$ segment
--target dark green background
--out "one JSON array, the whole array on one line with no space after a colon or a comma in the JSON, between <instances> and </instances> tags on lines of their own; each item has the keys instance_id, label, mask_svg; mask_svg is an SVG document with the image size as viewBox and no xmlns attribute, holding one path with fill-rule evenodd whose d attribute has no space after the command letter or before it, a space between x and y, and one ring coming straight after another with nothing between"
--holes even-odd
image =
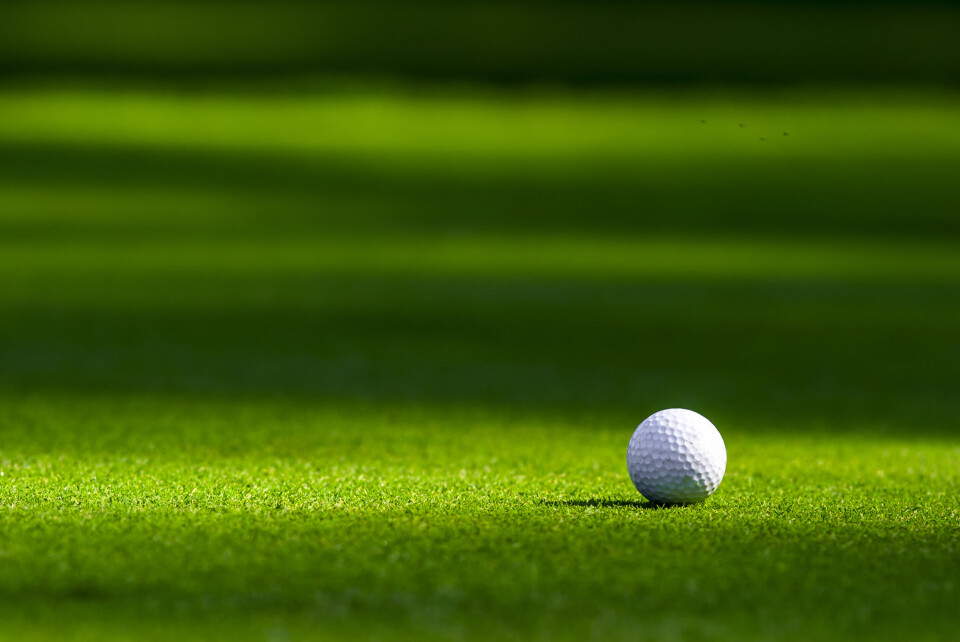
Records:
<instances>
[{"instance_id":1,"label":"dark green background","mask_svg":"<svg viewBox=\"0 0 960 642\"><path fill-rule=\"evenodd\" d=\"M783 84L802 82L844 82L957 83L960 78L960 51L956 44L960 15L956 3L830 2L423 2L195 2L177 1L121 2L79 2L42 0L35 2L7 2L0 10L0 66L5 74L82 73L165 76L229 74L270 76L313 72L516 82L757 82Z\"/></svg>"}]
</instances>

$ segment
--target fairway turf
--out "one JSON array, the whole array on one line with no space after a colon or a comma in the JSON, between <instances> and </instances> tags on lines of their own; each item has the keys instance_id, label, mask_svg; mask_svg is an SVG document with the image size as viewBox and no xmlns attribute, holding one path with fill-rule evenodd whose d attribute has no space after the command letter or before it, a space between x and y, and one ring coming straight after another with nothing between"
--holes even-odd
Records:
<instances>
[{"instance_id":1,"label":"fairway turf","mask_svg":"<svg viewBox=\"0 0 960 642\"><path fill-rule=\"evenodd\" d=\"M24 640L539 639L935 640L952 636L960 590L960 438L957 433L960 311L960 126L949 95L890 92L863 94L660 94L329 89L262 94L38 88L0 91L0 638ZM730 464L718 492L700 506L651 507L626 475L625 446L639 421L665 407L690 407L711 419L725 439Z\"/></svg>"}]
</instances>

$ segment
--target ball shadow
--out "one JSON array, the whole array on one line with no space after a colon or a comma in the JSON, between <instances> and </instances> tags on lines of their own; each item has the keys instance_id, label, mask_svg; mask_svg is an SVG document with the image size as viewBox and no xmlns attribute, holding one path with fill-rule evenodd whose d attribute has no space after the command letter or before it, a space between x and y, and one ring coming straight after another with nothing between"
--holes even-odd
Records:
<instances>
[{"instance_id":1,"label":"ball shadow","mask_svg":"<svg viewBox=\"0 0 960 642\"><path fill-rule=\"evenodd\" d=\"M680 508L688 505L682 504L670 504L654 502L645 499L639 500L619 500L600 498L589 498L587 499L555 500L548 501L543 499L540 504L545 506L560 507L581 507L604 508L633 508L646 510L653 509Z\"/></svg>"}]
</instances>

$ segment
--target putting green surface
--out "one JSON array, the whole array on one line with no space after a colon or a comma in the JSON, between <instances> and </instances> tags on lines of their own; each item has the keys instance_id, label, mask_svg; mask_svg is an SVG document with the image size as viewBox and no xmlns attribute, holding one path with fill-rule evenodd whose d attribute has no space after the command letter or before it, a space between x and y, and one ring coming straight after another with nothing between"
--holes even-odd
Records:
<instances>
[{"instance_id":1,"label":"putting green surface","mask_svg":"<svg viewBox=\"0 0 960 642\"><path fill-rule=\"evenodd\" d=\"M18 640L209 639L656 639L677 640L942 639L954 634L960 583L960 436L957 430L960 370L960 124L952 95L895 92L806 94L497 92L320 88L254 93L30 88L0 91L0 474L0 636ZM676 508L650 507L629 484L624 463L627 440L643 417L665 407L689 407L713 419L726 440L730 464L722 486L705 504Z\"/></svg>"}]
</instances>

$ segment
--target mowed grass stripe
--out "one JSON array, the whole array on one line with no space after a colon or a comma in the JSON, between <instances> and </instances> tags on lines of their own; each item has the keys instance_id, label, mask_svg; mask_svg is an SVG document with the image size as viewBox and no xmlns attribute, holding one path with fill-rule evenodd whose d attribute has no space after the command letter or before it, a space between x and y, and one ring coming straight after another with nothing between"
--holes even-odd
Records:
<instances>
[{"instance_id":1,"label":"mowed grass stripe","mask_svg":"<svg viewBox=\"0 0 960 642\"><path fill-rule=\"evenodd\" d=\"M174 243L131 242L127 243L66 242L0 244L0 270L11 278L24 279L70 274L72 278L104 274L181 276L186 274L243 275L260 278L303 275L354 274L479 276L511 279L537 277L605 279L650 277L657 278L757 281L780 279L811 279L951 283L960 278L960 258L953 243L917 242L910 243L765 239L627 239L532 237L458 237L366 238L353 236L345 238L269 241Z\"/></svg>"},{"instance_id":2,"label":"mowed grass stripe","mask_svg":"<svg viewBox=\"0 0 960 642\"><path fill-rule=\"evenodd\" d=\"M670 94L633 92L598 92L586 95L558 92L500 93L381 90L309 93L305 95L196 94L115 89L64 90L50 89L0 91L0 140L9 143L63 143L126 147L147 145L161 149L227 150L257 154L324 152L394 164L399 159L417 158L421 162L435 161L433 169L448 172L464 169L479 171L490 161L536 173L537 167L526 164L535 159L548 168L561 163L587 165L598 156L645 162L687 163L692 158L768 158L866 159L931 157L960 158L960 122L951 92L822 92L821 100L812 101L809 93L756 94L751 92Z\"/></svg>"}]
</instances>

